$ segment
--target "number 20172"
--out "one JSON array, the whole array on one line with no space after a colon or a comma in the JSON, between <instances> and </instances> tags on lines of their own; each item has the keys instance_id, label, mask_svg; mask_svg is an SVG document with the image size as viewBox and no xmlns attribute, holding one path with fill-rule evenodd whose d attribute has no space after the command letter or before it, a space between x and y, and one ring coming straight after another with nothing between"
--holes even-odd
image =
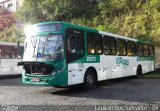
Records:
<instances>
[{"instance_id":1,"label":"number 20172","mask_svg":"<svg viewBox=\"0 0 160 111\"><path fill-rule=\"evenodd\" d=\"M96 57L87 57L87 61L96 61Z\"/></svg>"}]
</instances>

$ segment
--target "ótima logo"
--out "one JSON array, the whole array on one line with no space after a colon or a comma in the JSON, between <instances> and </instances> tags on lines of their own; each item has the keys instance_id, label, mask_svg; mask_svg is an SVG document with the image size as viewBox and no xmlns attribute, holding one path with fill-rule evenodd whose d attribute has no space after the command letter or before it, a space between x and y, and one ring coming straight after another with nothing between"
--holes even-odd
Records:
<instances>
[{"instance_id":1,"label":"\u00f3tima logo","mask_svg":"<svg viewBox=\"0 0 160 111\"><path fill-rule=\"evenodd\" d=\"M121 65L122 64L124 66L128 66L129 64L129 60L128 59L124 59L121 57L117 57L116 62L116 64Z\"/></svg>"}]
</instances>

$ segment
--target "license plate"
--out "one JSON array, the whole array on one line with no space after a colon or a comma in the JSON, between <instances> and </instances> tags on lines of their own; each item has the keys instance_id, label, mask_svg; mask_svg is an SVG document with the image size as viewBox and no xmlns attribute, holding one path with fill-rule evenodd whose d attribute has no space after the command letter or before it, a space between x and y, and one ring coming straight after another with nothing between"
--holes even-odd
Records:
<instances>
[{"instance_id":1,"label":"license plate","mask_svg":"<svg viewBox=\"0 0 160 111\"><path fill-rule=\"evenodd\" d=\"M39 82L41 80L38 78L32 78L32 81L35 82Z\"/></svg>"}]
</instances>

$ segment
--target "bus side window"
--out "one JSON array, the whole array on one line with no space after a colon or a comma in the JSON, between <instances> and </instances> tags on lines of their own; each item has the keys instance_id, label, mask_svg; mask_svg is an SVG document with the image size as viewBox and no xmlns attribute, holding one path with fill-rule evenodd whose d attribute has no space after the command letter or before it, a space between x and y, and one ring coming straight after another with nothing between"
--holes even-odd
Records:
<instances>
[{"instance_id":1,"label":"bus side window","mask_svg":"<svg viewBox=\"0 0 160 111\"><path fill-rule=\"evenodd\" d=\"M10 58L14 59L16 56L16 52L15 47L10 47L9 50L10 48L9 57Z\"/></svg>"},{"instance_id":2,"label":"bus side window","mask_svg":"<svg viewBox=\"0 0 160 111\"><path fill-rule=\"evenodd\" d=\"M143 45L143 55L145 56L149 56L148 47L148 45Z\"/></svg>"},{"instance_id":3,"label":"bus side window","mask_svg":"<svg viewBox=\"0 0 160 111\"><path fill-rule=\"evenodd\" d=\"M16 57L15 48L16 47L10 46L3 46L1 52L2 50L1 55L2 53L1 57L4 59L14 59Z\"/></svg>"},{"instance_id":4,"label":"bus side window","mask_svg":"<svg viewBox=\"0 0 160 111\"><path fill-rule=\"evenodd\" d=\"M83 55L83 47L81 43L83 43L83 39L80 37L78 37L78 35L70 35L69 37L68 35L67 43L68 41L67 45L68 43L68 49L67 50L71 53L82 53Z\"/></svg>"},{"instance_id":5,"label":"bus side window","mask_svg":"<svg viewBox=\"0 0 160 111\"><path fill-rule=\"evenodd\" d=\"M116 45L115 38L111 37L104 36L103 39L103 51L105 55L115 55L116 53Z\"/></svg>"},{"instance_id":6,"label":"bus side window","mask_svg":"<svg viewBox=\"0 0 160 111\"><path fill-rule=\"evenodd\" d=\"M75 44L75 37L71 35L67 35L67 46L68 44L67 50L71 53L75 53L75 47L76 49Z\"/></svg>"},{"instance_id":7,"label":"bus side window","mask_svg":"<svg viewBox=\"0 0 160 111\"><path fill-rule=\"evenodd\" d=\"M143 56L142 49L142 45L140 44L136 44L136 55L139 56Z\"/></svg>"},{"instance_id":8,"label":"bus side window","mask_svg":"<svg viewBox=\"0 0 160 111\"><path fill-rule=\"evenodd\" d=\"M82 58L84 54L84 31L72 28L70 28L66 30L66 40L67 44L66 42L67 46L66 52L67 58L67 63L69 63L78 59Z\"/></svg>"},{"instance_id":9,"label":"bus side window","mask_svg":"<svg viewBox=\"0 0 160 111\"><path fill-rule=\"evenodd\" d=\"M131 41L127 41L127 55L130 56L135 56L135 43Z\"/></svg>"},{"instance_id":10,"label":"bus side window","mask_svg":"<svg viewBox=\"0 0 160 111\"><path fill-rule=\"evenodd\" d=\"M126 43L126 41L121 39L117 39L117 55L124 56L128 55L127 54Z\"/></svg>"},{"instance_id":11,"label":"bus side window","mask_svg":"<svg viewBox=\"0 0 160 111\"><path fill-rule=\"evenodd\" d=\"M149 56L154 56L154 46L150 45L149 46Z\"/></svg>"},{"instance_id":12,"label":"bus side window","mask_svg":"<svg viewBox=\"0 0 160 111\"><path fill-rule=\"evenodd\" d=\"M101 35L98 35L100 34L88 32L87 35L87 44L88 54L98 54L98 55L102 54L102 39Z\"/></svg>"},{"instance_id":13,"label":"bus side window","mask_svg":"<svg viewBox=\"0 0 160 111\"><path fill-rule=\"evenodd\" d=\"M24 47L20 46L22 47L17 47L16 50L16 56L18 59L22 59L23 57L23 55Z\"/></svg>"}]
</instances>

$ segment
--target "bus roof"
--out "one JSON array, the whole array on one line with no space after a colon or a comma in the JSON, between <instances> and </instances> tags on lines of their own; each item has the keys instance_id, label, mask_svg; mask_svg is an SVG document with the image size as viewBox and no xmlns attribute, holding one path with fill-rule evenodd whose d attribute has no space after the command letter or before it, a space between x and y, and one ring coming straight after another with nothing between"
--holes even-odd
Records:
<instances>
[{"instance_id":1,"label":"bus roof","mask_svg":"<svg viewBox=\"0 0 160 111\"><path fill-rule=\"evenodd\" d=\"M99 31L100 34L105 35L112 37L115 37L116 38L128 40L137 42L139 40L131 38L119 35L105 32L103 31Z\"/></svg>"},{"instance_id":2,"label":"bus roof","mask_svg":"<svg viewBox=\"0 0 160 111\"><path fill-rule=\"evenodd\" d=\"M139 40L131 38L119 35L106 32L102 31L100 31L87 27L77 25L64 22L62 22L62 23L73 26L74 27L76 27L82 29L82 28L88 31L90 31L95 32L100 34L109 36L122 39L133 41L137 42Z\"/></svg>"}]
</instances>

